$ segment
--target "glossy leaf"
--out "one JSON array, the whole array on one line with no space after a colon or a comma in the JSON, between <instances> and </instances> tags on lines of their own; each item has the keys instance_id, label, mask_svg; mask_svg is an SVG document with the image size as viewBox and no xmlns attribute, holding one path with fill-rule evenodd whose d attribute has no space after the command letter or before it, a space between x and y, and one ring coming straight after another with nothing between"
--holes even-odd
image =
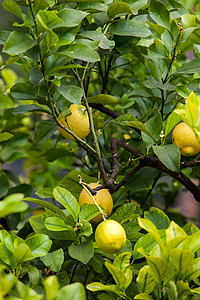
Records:
<instances>
[{"instance_id":1,"label":"glossy leaf","mask_svg":"<svg viewBox=\"0 0 200 300\"><path fill-rule=\"evenodd\" d=\"M136 280L138 287L140 293L144 293L149 294L153 291L156 282L155 282L153 277L152 276L148 265L147 265L143 267L142 267L139 272L138 276Z\"/></svg>"},{"instance_id":2,"label":"glossy leaf","mask_svg":"<svg viewBox=\"0 0 200 300\"><path fill-rule=\"evenodd\" d=\"M167 121L165 129L165 139L170 132L181 120L181 118L177 113L173 112L172 112L167 119Z\"/></svg>"},{"instance_id":3,"label":"glossy leaf","mask_svg":"<svg viewBox=\"0 0 200 300\"><path fill-rule=\"evenodd\" d=\"M100 60L100 58L97 52L91 47L84 44L78 43L74 43L76 44L72 44L66 48L66 49L59 53L60 54L65 55L72 58L73 59L78 59L84 61L94 63L92 62L96 62Z\"/></svg>"},{"instance_id":4,"label":"glossy leaf","mask_svg":"<svg viewBox=\"0 0 200 300\"><path fill-rule=\"evenodd\" d=\"M137 294L134 298L134 299L143 300L151 300L155 299L153 298L149 295L145 293L139 293L141 294Z\"/></svg>"},{"instance_id":5,"label":"glossy leaf","mask_svg":"<svg viewBox=\"0 0 200 300\"><path fill-rule=\"evenodd\" d=\"M44 256L41 259L41 260L50 270L55 272L59 272L64 261L64 253L61 247L60 249L53 251L55 252L48 253Z\"/></svg>"},{"instance_id":6,"label":"glossy leaf","mask_svg":"<svg viewBox=\"0 0 200 300\"><path fill-rule=\"evenodd\" d=\"M16 266L18 266L24 262L28 260L30 260L34 257L30 250L30 248L24 243L23 243L19 245L15 250L13 254L14 259Z\"/></svg>"},{"instance_id":7,"label":"glossy leaf","mask_svg":"<svg viewBox=\"0 0 200 300\"><path fill-rule=\"evenodd\" d=\"M149 256L147 257L146 258L148 263L152 276L159 285L161 284L161 283L166 277L168 273L168 268L169 266L168 261L162 258L158 257L153 257Z\"/></svg>"},{"instance_id":8,"label":"glossy leaf","mask_svg":"<svg viewBox=\"0 0 200 300\"><path fill-rule=\"evenodd\" d=\"M34 257L36 257L45 256L51 248L52 242L46 235L42 234L37 234L33 236L26 239L25 242L29 247Z\"/></svg>"},{"instance_id":9,"label":"glossy leaf","mask_svg":"<svg viewBox=\"0 0 200 300\"><path fill-rule=\"evenodd\" d=\"M112 24L109 28L109 31L113 34L121 36L125 36L140 37L144 38L149 36L150 34L151 36L151 32L149 29L145 24L140 21L139 21L132 19L130 20L121 20L117 22Z\"/></svg>"},{"instance_id":10,"label":"glossy leaf","mask_svg":"<svg viewBox=\"0 0 200 300\"><path fill-rule=\"evenodd\" d=\"M42 213L37 215L29 217L29 221L35 233L40 234L44 234L48 236L52 239L63 240L77 241L77 234L73 231L60 231L55 232L48 230L45 226L45 221L48 217L52 217L52 213Z\"/></svg>"},{"instance_id":11,"label":"glossy leaf","mask_svg":"<svg viewBox=\"0 0 200 300\"><path fill-rule=\"evenodd\" d=\"M57 88L60 94L66 99L71 102L71 103L80 105L81 104L81 100L83 93L82 89L81 88L74 85L61 85L61 86Z\"/></svg>"},{"instance_id":12,"label":"glossy leaf","mask_svg":"<svg viewBox=\"0 0 200 300\"><path fill-rule=\"evenodd\" d=\"M112 264L108 262L105 262L105 265L108 270L111 274L118 288L119 289L123 289L125 287L127 279L124 273Z\"/></svg>"},{"instance_id":13,"label":"glossy leaf","mask_svg":"<svg viewBox=\"0 0 200 300\"><path fill-rule=\"evenodd\" d=\"M172 263L175 267L177 272L181 272L182 273L191 265L193 261L194 255L192 252L186 250L176 249L172 249L170 252L171 261Z\"/></svg>"},{"instance_id":14,"label":"glossy leaf","mask_svg":"<svg viewBox=\"0 0 200 300\"><path fill-rule=\"evenodd\" d=\"M165 27L170 30L170 16L168 11L165 5L159 1L157 0L151 0L150 2L149 9L149 13L151 17L155 22L161 26Z\"/></svg>"},{"instance_id":15,"label":"glossy leaf","mask_svg":"<svg viewBox=\"0 0 200 300\"><path fill-rule=\"evenodd\" d=\"M3 110L1 109L6 109L13 108L14 106L13 102L12 101L9 97L10 96L8 96L4 94L0 94L0 109Z\"/></svg>"},{"instance_id":16,"label":"glossy leaf","mask_svg":"<svg viewBox=\"0 0 200 300\"><path fill-rule=\"evenodd\" d=\"M13 194L8 196L1 201L0 202L0 218L4 217L10 214L16 213L24 211L28 208L28 205L24 202L22 202L24 195L19 193L15 193Z\"/></svg>"},{"instance_id":17,"label":"glossy leaf","mask_svg":"<svg viewBox=\"0 0 200 300\"><path fill-rule=\"evenodd\" d=\"M87 264L90 260L92 257L94 253L93 242L91 239L90 241L84 242L80 244L74 245L70 245L68 249L68 252L71 257L77 260L82 262L83 264Z\"/></svg>"},{"instance_id":18,"label":"glossy leaf","mask_svg":"<svg viewBox=\"0 0 200 300\"><path fill-rule=\"evenodd\" d=\"M80 213L79 218L80 220L84 220L89 221L96 216L99 215L99 211L98 207L94 204L90 204L84 203L80 206Z\"/></svg>"},{"instance_id":19,"label":"glossy leaf","mask_svg":"<svg viewBox=\"0 0 200 300\"><path fill-rule=\"evenodd\" d=\"M3 4L2 5L5 10L15 15L19 18L23 20L23 17L22 12L19 5L14 1L12 0L4 0Z\"/></svg>"},{"instance_id":20,"label":"glossy leaf","mask_svg":"<svg viewBox=\"0 0 200 300\"><path fill-rule=\"evenodd\" d=\"M134 203L127 203L122 205L112 214L112 216L110 218L119 222L120 223L127 222L125 221L129 220L135 216L136 208L136 204Z\"/></svg>"},{"instance_id":21,"label":"glossy leaf","mask_svg":"<svg viewBox=\"0 0 200 300\"><path fill-rule=\"evenodd\" d=\"M119 269L120 270L122 270L130 266L130 264L131 252L122 252L124 253L120 253L115 259L113 263L113 265Z\"/></svg>"},{"instance_id":22,"label":"glossy leaf","mask_svg":"<svg viewBox=\"0 0 200 300\"><path fill-rule=\"evenodd\" d=\"M109 292L113 292L117 294L118 294L119 290L117 286L112 284L111 285L109 284L105 285L99 282L93 282L91 283L86 286L89 290L94 292L101 291L101 290Z\"/></svg>"},{"instance_id":23,"label":"glossy leaf","mask_svg":"<svg viewBox=\"0 0 200 300\"><path fill-rule=\"evenodd\" d=\"M190 74L197 73L199 72L200 64L200 59L194 59L194 60L187 62L180 67L176 72L177 73L181 73L185 74L183 73Z\"/></svg>"},{"instance_id":24,"label":"glossy leaf","mask_svg":"<svg viewBox=\"0 0 200 300\"><path fill-rule=\"evenodd\" d=\"M155 153L160 160L168 169L172 171L179 172L180 170L180 161L181 155L178 146L174 144L170 144L170 145L157 146L153 146L153 149Z\"/></svg>"},{"instance_id":25,"label":"glossy leaf","mask_svg":"<svg viewBox=\"0 0 200 300\"><path fill-rule=\"evenodd\" d=\"M149 211L145 211L144 214L145 219L147 219L154 223L154 224L157 228L158 229L167 229L170 223L170 221L167 215L161 210L155 207L151 207Z\"/></svg>"},{"instance_id":26,"label":"glossy leaf","mask_svg":"<svg viewBox=\"0 0 200 300\"><path fill-rule=\"evenodd\" d=\"M72 28L70 27L78 26L82 21L88 14L88 13L75 9L65 8L58 13L58 17L63 21L63 23L54 25L53 28L60 27L67 27Z\"/></svg>"},{"instance_id":27,"label":"glossy leaf","mask_svg":"<svg viewBox=\"0 0 200 300\"><path fill-rule=\"evenodd\" d=\"M8 140L12 138L14 135L8 132L4 132L0 134L0 143Z\"/></svg>"},{"instance_id":28,"label":"glossy leaf","mask_svg":"<svg viewBox=\"0 0 200 300\"><path fill-rule=\"evenodd\" d=\"M43 281L44 289L45 287L45 292L46 300L52 300L56 298L59 291L59 282L57 276L53 275L48 277Z\"/></svg>"},{"instance_id":29,"label":"glossy leaf","mask_svg":"<svg viewBox=\"0 0 200 300\"><path fill-rule=\"evenodd\" d=\"M58 217L50 217L45 220L45 226L48 230L55 231L62 231L69 230L73 231L73 227L69 225L66 224L63 219L62 219Z\"/></svg>"},{"instance_id":30,"label":"glossy leaf","mask_svg":"<svg viewBox=\"0 0 200 300\"><path fill-rule=\"evenodd\" d=\"M10 55L15 55L26 52L28 50L34 46L36 42L33 40L27 37L22 31L18 30L11 32L4 46L2 51Z\"/></svg>"},{"instance_id":31,"label":"glossy leaf","mask_svg":"<svg viewBox=\"0 0 200 300\"><path fill-rule=\"evenodd\" d=\"M34 144L38 146L41 145L42 145L49 140L49 139L57 129L57 127L55 123L55 121L51 120L44 120L46 121L41 121L36 127L34 134Z\"/></svg>"},{"instance_id":32,"label":"glossy leaf","mask_svg":"<svg viewBox=\"0 0 200 300\"><path fill-rule=\"evenodd\" d=\"M78 221L78 219L80 212L80 207L75 197L67 190L61 187L58 187L53 190L53 194L56 200L64 206L67 210L73 217L75 221Z\"/></svg>"},{"instance_id":33,"label":"glossy leaf","mask_svg":"<svg viewBox=\"0 0 200 300\"><path fill-rule=\"evenodd\" d=\"M128 3L122 2L118 2L111 4L108 8L107 13L109 17L109 18L113 18L119 15L119 16L121 15L132 14L131 8L130 7Z\"/></svg>"},{"instance_id":34,"label":"glossy leaf","mask_svg":"<svg viewBox=\"0 0 200 300\"><path fill-rule=\"evenodd\" d=\"M182 277L184 281L188 281L188 282L198 277L199 275L200 277L200 258L195 258L188 268L186 270L183 275L183 277Z\"/></svg>"},{"instance_id":35,"label":"glossy leaf","mask_svg":"<svg viewBox=\"0 0 200 300\"><path fill-rule=\"evenodd\" d=\"M77 299L82 300L86 300L86 295L84 287L81 282L75 282L77 283L73 283L60 289L56 298L58 300L66 300L64 299L71 300L75 300Z\"/></svg>"}]
</instances>

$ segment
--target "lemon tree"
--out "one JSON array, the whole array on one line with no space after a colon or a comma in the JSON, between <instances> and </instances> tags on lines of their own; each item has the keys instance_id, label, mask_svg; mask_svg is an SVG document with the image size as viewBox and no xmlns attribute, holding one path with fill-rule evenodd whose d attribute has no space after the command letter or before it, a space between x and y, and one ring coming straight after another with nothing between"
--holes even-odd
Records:
<instances>
[{"instance_id":1,"label":"lemon tree","mask_svg":"<svg viewBox=\"0 0 200 300\"><path fill-rule=\"evenodd\" d=\"M199 1L161 0L131 0L127 1L101 0L56 0L15 0L3 0L0 22L9 21L15 26L1 24L0 37L1 52L0 65L0 201L1 214L0 225L0 298L39 299L55 300L68 299L90 300L131 299L197 299L200 292L199 216L198 205L192 211L193 215L188 215L190 210L172 209L177 203L177 195L182 196L183 189L192 193L195 202L200 202L200 162L199 147L200 123L200 42ZM198 227L187 221L194 220Z\"/></svg>"},{"instance_id":2,"label":"lemon tree","mask_svg":"<svg viewBox=\"0 0 200 300\"><path fill-rule=\"evenodd\" d=\"M120 223L114 220L108 220L101 222L97 227L95 233L95 240L99 248L106 253L110 254L114 254L122 250L124 247L126 243L126 234L124 229Z\"/></svg>"},{"instance_id":3,"label":"lemon tree","mask_svg":"<svg viewBox=\"0 0 200 300\"><path fill-rule=\"evenodd\" d=\"M62 117L62 113L60 116L59 122L66 128L72 130L72 132L82 139L86 137L90 132L90 128L89 119L86 109L83 105L73 104L71 104L69 108L71 112L71 114L65 118ZM58 128L61 134L67 139L71 140L75 140L73 136L68 132L59 126L58 127Z\"/></svg>"},{"instance_id":4,"label":"lemon tree","mask_svg":"<svg viewBox=\"0 0 200 300\"><path fill-rule=\"evenodd\" d=\"M200 143L197 139L194 132L193 131L186 123L182 122L177 125L176 126L173 130L172 135L172 139L173 143L177 145L179 147L181 154L186 156L190 156L194 155L200 151ZM199 137L200 139L200 134Z\"/></svg>"}]
</instances>

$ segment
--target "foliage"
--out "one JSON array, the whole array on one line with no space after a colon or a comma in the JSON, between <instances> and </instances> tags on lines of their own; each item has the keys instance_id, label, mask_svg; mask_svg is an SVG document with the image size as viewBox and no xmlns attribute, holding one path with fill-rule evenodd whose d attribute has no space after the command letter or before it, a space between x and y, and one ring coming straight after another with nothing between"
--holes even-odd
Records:
<instances>
[{"instance_id":1,"label":"foliage","mask_svg":"<svg viewBox=\"0 0 200 300\"><path fill-rule=\"evenodd\" d=\"M123 1L103 0L76 1L64 0L4 0L2 8L16 17L12 30L0 30L0 42L2 46L0 92L0 258L0 299L97 299L101 300L128 299L198 299L200 292L199 229L192 223L188 223L185 217L171 209L182 186L191 192L196 200L200 202L200 188L192 180L199 180L199 155L188 157L182 156L178 147L172 143L171 132L180 121L184 121L198 137L200 133L200 58L199 54L200 8L198 1L178 0L127 0ZM118 221L126 230L127 242L122 251L116 254L106 254L100 250L94 240L96 225L89 221L100 213L96 204L86 204L79 206L78 199L83 186L92 194L102 187L91 190L88 184L97 181L113 195L113 211L109 218ZM82 104L88 112L90 126L90 133L84 140L60 123L59 116L69 117L71 104ZM75 141L66 140L60 133L59 129L72 134Z\"/></svg>"}]
</instances>

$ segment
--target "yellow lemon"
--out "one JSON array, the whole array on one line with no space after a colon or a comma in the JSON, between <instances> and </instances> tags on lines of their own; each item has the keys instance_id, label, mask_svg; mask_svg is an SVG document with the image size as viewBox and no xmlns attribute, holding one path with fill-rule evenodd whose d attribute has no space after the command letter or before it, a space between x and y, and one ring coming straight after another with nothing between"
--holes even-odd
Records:
<instances>
[{"instance_id":1,"label":"yellow lemon","mask_svg":"<svg viewBox=\"0 0 200 300\"><path fill-rule=\"evenodd\" d=\"M61 124L67 128L68 130L70 126L70 128L78 137L82 139L86 137L90 132L90 127L89 118L86 109L83 105L73 104L69 107L69 108L71 112L71 115L67 116L65 121L65 118L62 118L59 120ZM73 136L62 129L58 126L58 128L61 134L66 138L70 140L75 140Z\"/></svg>"},{"instance_id":2,"label":"yellow lemon","mask_svg":"<svg viewBox=\"0 0 200 300\"><path fill-rule=\"evenodd\" d=\"M121 224L114 220L108 220L101 222L97 227L95 233L95 240L99 248L106 253L110 254L114 254L122 250L124 247L126 243L126 234L124 229L121 225Z\"/></svg>"},{"instance_id":3,"label":"yellow lemon","mask_svg":"<svg viewBox=\"0 0 200 300\"><path fill-rule=\"evenodd\" d=\"M200 144L197 139L193 131L186 123L185 124L184 122L177 124L172 133L172 142L178 146L182 155L187 156L191 156L199 152L200 150ZM199 137L200 139L200 134Z\"/></svg>"},{"instance_id":4,"label":"yellow lemon","mask_svg":"<svg viewBox=\"0 0 200 300\"><path fill-rule=\"evenodd\" d=\"M97 192L94 196L95 199L98 205L102 206L105 210L107 215L107 217L111 214L113 206L113 202L112 197L110 193L107 189L102 189L98 191ZM87 192L84 188L80 193L79 198L79 205L82 205L83 203L94 204L94 202L92 198ZM92 222L97 223L101 222L103 219L103 217L99 214L91 220ZM102 185L95 183L90 183L89 186L92 189Z\"/></svg>"}]
</instances>

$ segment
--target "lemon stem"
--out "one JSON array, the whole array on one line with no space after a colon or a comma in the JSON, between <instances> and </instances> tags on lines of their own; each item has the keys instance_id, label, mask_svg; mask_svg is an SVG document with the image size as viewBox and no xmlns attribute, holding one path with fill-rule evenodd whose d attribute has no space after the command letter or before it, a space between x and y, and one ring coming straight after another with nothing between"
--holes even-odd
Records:
<instances>
[{"instance_id":1,"label":"lemon stem","mask_svg":"<svg viewBox=\"0 0 200 300\"><path fill-rule=\"evenodd\" d=\"M96 201L90 190L90 188L87 183L84 182L80 176L79 175L80 181L81 182L79 182L89 195L92 199L95 205L96 205L100 212L102 216L104 221L108 220L106 218L106 217L105 213L103 211Z\"/></svg>"}]
</instances>

